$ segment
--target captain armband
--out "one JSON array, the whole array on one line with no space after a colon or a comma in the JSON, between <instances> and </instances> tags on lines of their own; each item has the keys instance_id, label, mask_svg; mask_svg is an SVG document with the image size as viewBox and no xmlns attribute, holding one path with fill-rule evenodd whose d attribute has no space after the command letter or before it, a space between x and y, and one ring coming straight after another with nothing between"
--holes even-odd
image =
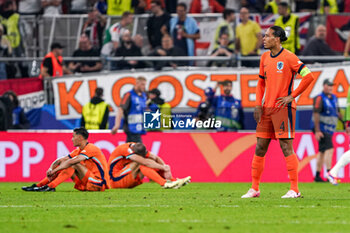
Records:
<instances>
[{"instance_id":1,"label":"captain armband","mask_svg":"<svg viewBox=\"0 0 350 233\"><path fill-rule=\"evenodd\" d=\"M304 77L312 72L306 67L303 67L301 71L300 70L300 74L303 78Z\"/></svg>"}]
</instances>

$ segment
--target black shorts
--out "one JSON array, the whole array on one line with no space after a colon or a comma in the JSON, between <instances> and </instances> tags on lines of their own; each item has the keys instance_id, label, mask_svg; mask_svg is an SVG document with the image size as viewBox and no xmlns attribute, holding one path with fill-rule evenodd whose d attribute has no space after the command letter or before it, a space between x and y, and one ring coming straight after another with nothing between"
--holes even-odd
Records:
<instances>
[{"instance_id":1,"label":"black shorts","mask_svg":"<svg viewBox=\"0 0 350 233\"><path fill-rule=\"evenodd\" d=\"M141 134L137 134L129 132L125 132L127 136L127 138L126 142L138 142L142 143Z\"/></svg>"},{"instance_id":2,"label":"black shorts","mask_svg":"<svg viewBox=\"0 0 350 233\"><path fill-rule=\"evenodd\" d=\"M324 136L323 139L322 137L318 143L319 145L319 152L324 152L329 149L333 148L332 137L334 136L330 134L325 132L322 132Z\"/></svg>"}]
</instances>

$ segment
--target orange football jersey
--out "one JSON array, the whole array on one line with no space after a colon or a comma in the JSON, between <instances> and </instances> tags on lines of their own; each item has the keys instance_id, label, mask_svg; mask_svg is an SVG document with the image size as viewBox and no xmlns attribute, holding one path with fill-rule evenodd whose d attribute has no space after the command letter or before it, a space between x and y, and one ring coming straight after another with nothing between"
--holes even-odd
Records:
<instances>
[{"instance_id":1,"label":"orange football jersey","mask_svg":"<svg viewBox=\"0 0 350 233\"><path fill-rule=\"evenodd\" d=\"M277 98L287 96L291 94L293 90L294 77L298 73L303 69L304 65L295 54L283 48L276 56L272 56L270 51L265 52L261 57L260 64L260 68L259 77L265 79L265 93L263 101L263 106L267 108L272 108L276 107ZM294 99L290 106L296 109L296 103Z\"/></svg>"}]
</instances>

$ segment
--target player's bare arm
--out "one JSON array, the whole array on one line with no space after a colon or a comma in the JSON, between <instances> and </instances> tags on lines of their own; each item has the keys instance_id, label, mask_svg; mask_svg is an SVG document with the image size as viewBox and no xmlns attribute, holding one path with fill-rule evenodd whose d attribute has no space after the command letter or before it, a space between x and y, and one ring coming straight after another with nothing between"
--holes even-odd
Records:
<instances>
[{"instance_id":1,"label":"player's bare arm","mask_svg":"<svg viewBox=\"0 0 350 233\"><path fill-rule=\"evenodd\" d=\"M259 77L257 86L256 91L256 106L254 112L254 118L257 123L259 123L260 122L263 111L262 108L262 100L265 90L265 78L263 77Z\"/></svg>"},{"instance_id":2,"label":"player's bare arm","mask_svg":"<svg viewBox=\"0 0 350 233\"><path fill-rule=\"evenodd\" d=\"M79 155L70 159L64 160L66 161L61 162L59 166L52 170L47 172L48 177L53 175L54 174L59 171L70 167L76 164L81 162L82 161L86 160L86 157L82 155Z\"/></svg>"},{"instance_id":3,"label":"player's bare arm","mask_svg":"<svg viewBox=\"0 0 350 233\"><path fill-rule=\"evenodd\" d=\"M69 158L68 156L64 156L64 157L59 158L54 161L50 166L46 173L48 178L49 177L51 177L47 174L51 174L52 170L57 167L64 161L68 160ZM52 174L54 174L53 172Z\"/></svg>"},{"instance_id":4,"label":"player's bare arm","mask_svg":"<svg viewBox=\"0 0 350 233\"><path fill-rule=\"evenodd\" d=\"M165 172L170 171L170 167L167 165L162 165L158 163L152 159L148 159L144 158L141 156L134 154L130 156L129 159L141 165L142 165L146 166L150 168L157 169L165 171Z\"/></svg>"},{"instance_id":5,"label":"player's bare arm","mask_svg":"<svg viewBox=\"0 0 350 233\"><path fill-rule=\"evenodd\" d=\"M315 133L315 137L318 142L321 138L325 137L324 136L320 129L320 114L321 113L315 112L313 114L314 121Z\"/></svg>"},{"instance_id":6,"label":"player's bare arm","mask_svg":"<svg viewBox=\"0 0 350 233\"><path fill-rule=\"evenodd\" d=\"M123 109L120 107L118 107L118 109L117 114L115 118L115 122L114 127L113 127L111 132L112 134L116 134L120 126L121 120L123 116Z\"/></svg>"},{"instance_id":7,"label":"player's bare arm","mask_svg":"<svg viewBox=\"0 0 350 233\"><path fill-rule=\"evenodd\" d=\"M150 154L148 158L153 160L159 164L164 165L165 165L165 162L158 156L150 152Z\"/></svg>"}]
</instances>

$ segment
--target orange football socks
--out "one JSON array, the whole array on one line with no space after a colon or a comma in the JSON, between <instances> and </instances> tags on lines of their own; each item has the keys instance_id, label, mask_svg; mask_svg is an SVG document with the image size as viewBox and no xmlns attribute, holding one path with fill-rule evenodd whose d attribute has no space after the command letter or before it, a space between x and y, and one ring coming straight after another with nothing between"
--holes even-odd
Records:
<instances>
[{"instance_id":1,"label":"orange football socks","mask_svg":"<svg viewBox=\"0 0 350 233\"><path fill-rule=\"evenodd\" d=\"M286 157L285 157L288 173L291 185L291 190L295 191L295 192L299 193L298 184L298 168L299 162L297 157L296 154L293 154Z\"/></svg>"},{"instance_id":2,"label":"orange football socks","mask_svg":"<svg viewBox=\"0 0 350 233\"><path fill-rule=\"evenodd\" d=\"M43 180L42 180L37 184L36 185L37 187L41 187L48 184L50 182L46 176Z\"/></svg>"},{"instance_id":3,"label":"orange football socks","mask_svg":"<svg viewBox=\"0 0 350 233\"><path fill-rule=\"evenodd\" d=\"M257 191L259 190L259 186L262 173L263 173L265 162L265 157L261 157L256 155L254 155L252 163L252 169L251 173L252 177L252 188Z\"/></svg>"},{"instance_id":4,"label":"orange football socks","mask_svg":"<svg viewBox=\"0 0 350 233\"><path fill-rule=\"evenodd\" d=\"M71 178L75 171L75 169L71 167L70 167L61 171L55 179L47 185L51 188L55 188L56 187L63 182L68 179Z\"/></svg>"},{"instance_id":5,"label":"orange football socks","mask_svg":"<svg viewBox=\"0 0 350 233\"><path fill-rule=\"evenodd\" d=\"M158 174L156 170L142 165L141 164L140 169L141 173L145 176L162 186L166 183L166 180Z\"/></svg>"}]
</instances>

